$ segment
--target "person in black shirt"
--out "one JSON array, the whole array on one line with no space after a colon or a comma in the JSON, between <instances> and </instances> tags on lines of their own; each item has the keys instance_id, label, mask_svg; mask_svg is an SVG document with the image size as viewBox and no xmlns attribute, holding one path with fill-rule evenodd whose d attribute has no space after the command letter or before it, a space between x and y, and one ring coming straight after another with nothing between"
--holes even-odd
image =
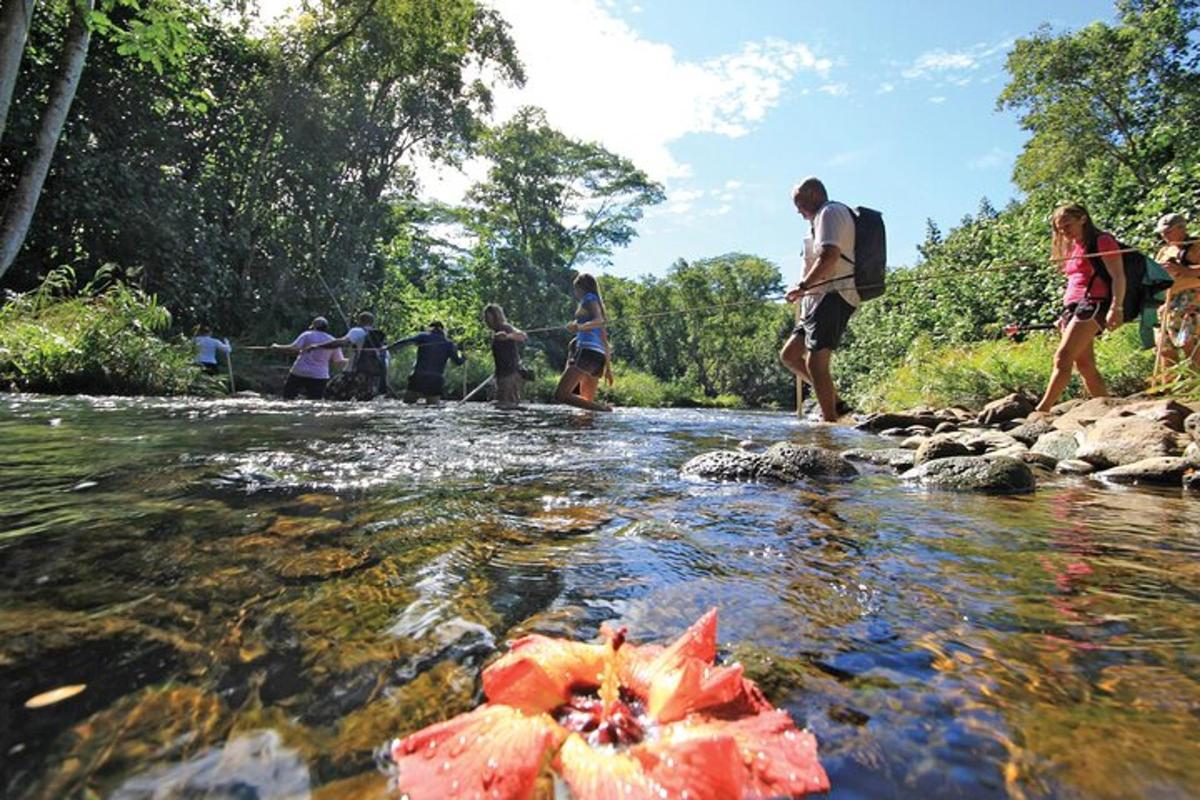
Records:
<instances>
[{"instance_id":1,"label":"person in black shirt","mask_svg":"<svg viewBox=\"0 0 1200 800\"><path fill-rule=\"evenodd\" d=\"M444 387L444 370L448 359L460 366L466 361L460 347L445 335L444 326L440 321L432 321L429 326L429 330L389 344L387 349L412 344L417 346L416 362L403 397L404 402L412 404L423 398L428 405L440 402Z\"/></svg>"},{"instance_id":2,"label":"person in black shirt","mask_svg":"<svg viewBox=\"0 0 1200 800\"><path fill-rule=\"evenodd\" d=\"M495 401L497 408L510 409L520 406L523 377L519 351L519 345L527 340L527 335L508 323L502 307L494 304L490 304L484 308L483 315L485 323L493 332L491 345L494 362L494 372L497 388Z\"/></svg>"}]
</instances>

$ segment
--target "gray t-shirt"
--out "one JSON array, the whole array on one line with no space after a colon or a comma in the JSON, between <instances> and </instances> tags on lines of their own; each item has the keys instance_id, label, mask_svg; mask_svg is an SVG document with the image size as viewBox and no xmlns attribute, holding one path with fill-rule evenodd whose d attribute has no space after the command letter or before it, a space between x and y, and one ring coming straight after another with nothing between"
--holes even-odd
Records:
<instances>
[{"instance_id":1,"label":"gray t-shirt","mask_svg":"<svg viewBox=\"0 0 1200 800\"><path fill-rule=\"evenodd\" d=\"M855 226L853 215L849 208L841 203L829 201L819 209L812 222L813 234L812 261L805 264L805 276L811 270L822 247L829 245L837 246L845 258L839 258L832 277L835 281L820 286L815 294L807 295L803 298L802 313L807 316L814 312L826 294L836 290L848 304L856 307L861 302L854 283L854 264L850 262L855 258L854 244Z\"/></svg>"}]
</instances>

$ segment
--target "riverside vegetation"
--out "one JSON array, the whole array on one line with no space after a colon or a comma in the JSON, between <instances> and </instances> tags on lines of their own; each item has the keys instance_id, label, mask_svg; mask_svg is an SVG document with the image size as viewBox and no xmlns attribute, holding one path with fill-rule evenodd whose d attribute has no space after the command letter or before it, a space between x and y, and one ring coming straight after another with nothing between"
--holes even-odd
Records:
<instances>
[{"instance_id":1,"label":"riverside vegetation","mask_svg":"<svg viewBox=\"0 0 1200 800\"><path fill-rule=\"evenodd\" d=\"M242 3L106 0L95 7L89 48L27 236L0 280L12 292L0 337L0 380L13 389L62 392L167 393L208 389L186 365L184 335L203 322L244 345L294 335L313 314L372 307L389 333L417 329L436 316L480 353L485 343L478 313L486 301L500 302L523 328L562 324L568 312L572 270L600 264L633 238L644 210L662 201L663 189L626 158L552 129L539 109L527 107L503 125L489 126L492 88L525 80L519 54L500 15L470 0L417 0L381 6L371 0L322 5L283 25L263 26ZM997 339L1003 324L1046 322L1057 307L1062 279L1049 263L1048 210L1065 198L1078 200L1124 241L1152 249L1151 221L1168 209L1200 218L1200 130L1182 121L1200 118L1197 4L1191 0L1119 0L1113 20L1070 32L1036 31L1013 44L998 108L1016 113L1030 136L1013 175L1023 195L1000 210L987 201L945 234L930 221L918 264L894 271L887 294L858 311L836 365L838 383L858 407L969 404L1043 383L1053 340L1035 336L1018 347ZM729 254L673 264L663 277L603 278L620 381L608 398L620 404L791 406L795 387L775 360L791 311L775 300L784 283L780 267L752 254ZM24 197L23 176L47 123L40 100L56 84L75 6L63 0L37 4L0 146L0 192ZM421 202L410 159L418 151L445 165L483 156L492 167L458 208ZM1127 330L1102 343L1099 366L1117 391L1142 389L1151 365ZM56 302L103 310L115 328L161 337L134 358L125 339L84 338L68 313L50 311ZM566 331L533 336L526 357L541 368L535 398L565 358ZM106 264L107 300L83 290L77 298L38 288L58 265L68 265L85 288ZM275 388L282 362L235 349L243 388ZM467 366L471 385L487 377L486 355ZM492 84L471 79L476 65L492 76Z\"/></svg>"}]
</instances>

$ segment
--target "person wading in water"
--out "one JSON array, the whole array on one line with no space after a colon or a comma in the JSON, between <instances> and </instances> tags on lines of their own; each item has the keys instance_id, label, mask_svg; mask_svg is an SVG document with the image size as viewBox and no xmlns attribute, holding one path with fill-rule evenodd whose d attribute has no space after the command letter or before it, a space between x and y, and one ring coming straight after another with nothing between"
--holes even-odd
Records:
<instances>
[{"instance_id":1,"label":"person wading in water","mask_svg":"<svg viewBox=\"0 0 1200 800\"><path fill-rule=\"evenodd\" d=\"M485 323L493 333L491 346L494 362L494 372L496 383L496 392L495 403L498 408L505 409L517 408L520 404L522 385L524 381L523 370L520 361L519 345L527 340L527 335L507 322L503 308L498 305L490 304L484 308L483 315Z\"/></svg>"},{"instance_id":2,"label":"person wading in water","mask_svg":"<svg viewBox=\"0 0 1200 800\"><path fill-rule=\"evenodd\" d=\"M429 324L428 331L389 344L388 349L412 344L417 346L416 362L403 397L404 402L411 404L423 398L427 404L438 404L444 392L444 372L447 361L453 360L456 365L463 365L466 359L459 346L445 335L443 322L434 321Z\"/></svg>"},{"instance_id":3,"label":"person wading in water","mask_svg":"<svg viewBox=\"0 0 1200 800\"><path fill-rule=\"evenodd\" d=\"M607 320L596 277L581 272L574 281L573 288L578 304L574 319L566 328L577 337L577 347L574 357L568 362L556 389L555 398L557 402L588 410L612 411L611 407L595 400L600 377L604 376L611 387L613 381L606 329Z\"/></svg>"}]
</instances>

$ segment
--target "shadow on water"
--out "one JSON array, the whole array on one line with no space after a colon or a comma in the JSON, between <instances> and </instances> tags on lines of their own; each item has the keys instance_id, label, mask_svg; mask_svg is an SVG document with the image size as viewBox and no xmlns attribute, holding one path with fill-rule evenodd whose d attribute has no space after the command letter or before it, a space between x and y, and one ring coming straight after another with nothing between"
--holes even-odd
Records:
<instances>
[{"instance_id":1,"label":"shadow on water","mask_svg":"<svg viewBox=\"0 0 1200 800\"><path fill-rule=\"evenodd\" d=\"M480 699L479 671L507 640L531 631L589 639L614 618L644 642L669 639L713 604L721 608L722 658L741 661L774 700L817 733L836 797L1190 797L1200 794L1200 526L1187 500L1175 494L1101 489L1083 481L1049 479L1032 498L985 498L912 491L884 472L870 472L850 483L777 487L682 481L677 466L704 449L789 439L832 447L877 446L856 431L806 427L783 415L629 410L600 417L541 407L506 415L482 407L409 410L385 403L336 408L246 400L217 402L6 396L0 407L0 723L0 787L6 797L220 798L385 797L375 755L385 741L472 707Z\"/></svg>"}]
</instances>

